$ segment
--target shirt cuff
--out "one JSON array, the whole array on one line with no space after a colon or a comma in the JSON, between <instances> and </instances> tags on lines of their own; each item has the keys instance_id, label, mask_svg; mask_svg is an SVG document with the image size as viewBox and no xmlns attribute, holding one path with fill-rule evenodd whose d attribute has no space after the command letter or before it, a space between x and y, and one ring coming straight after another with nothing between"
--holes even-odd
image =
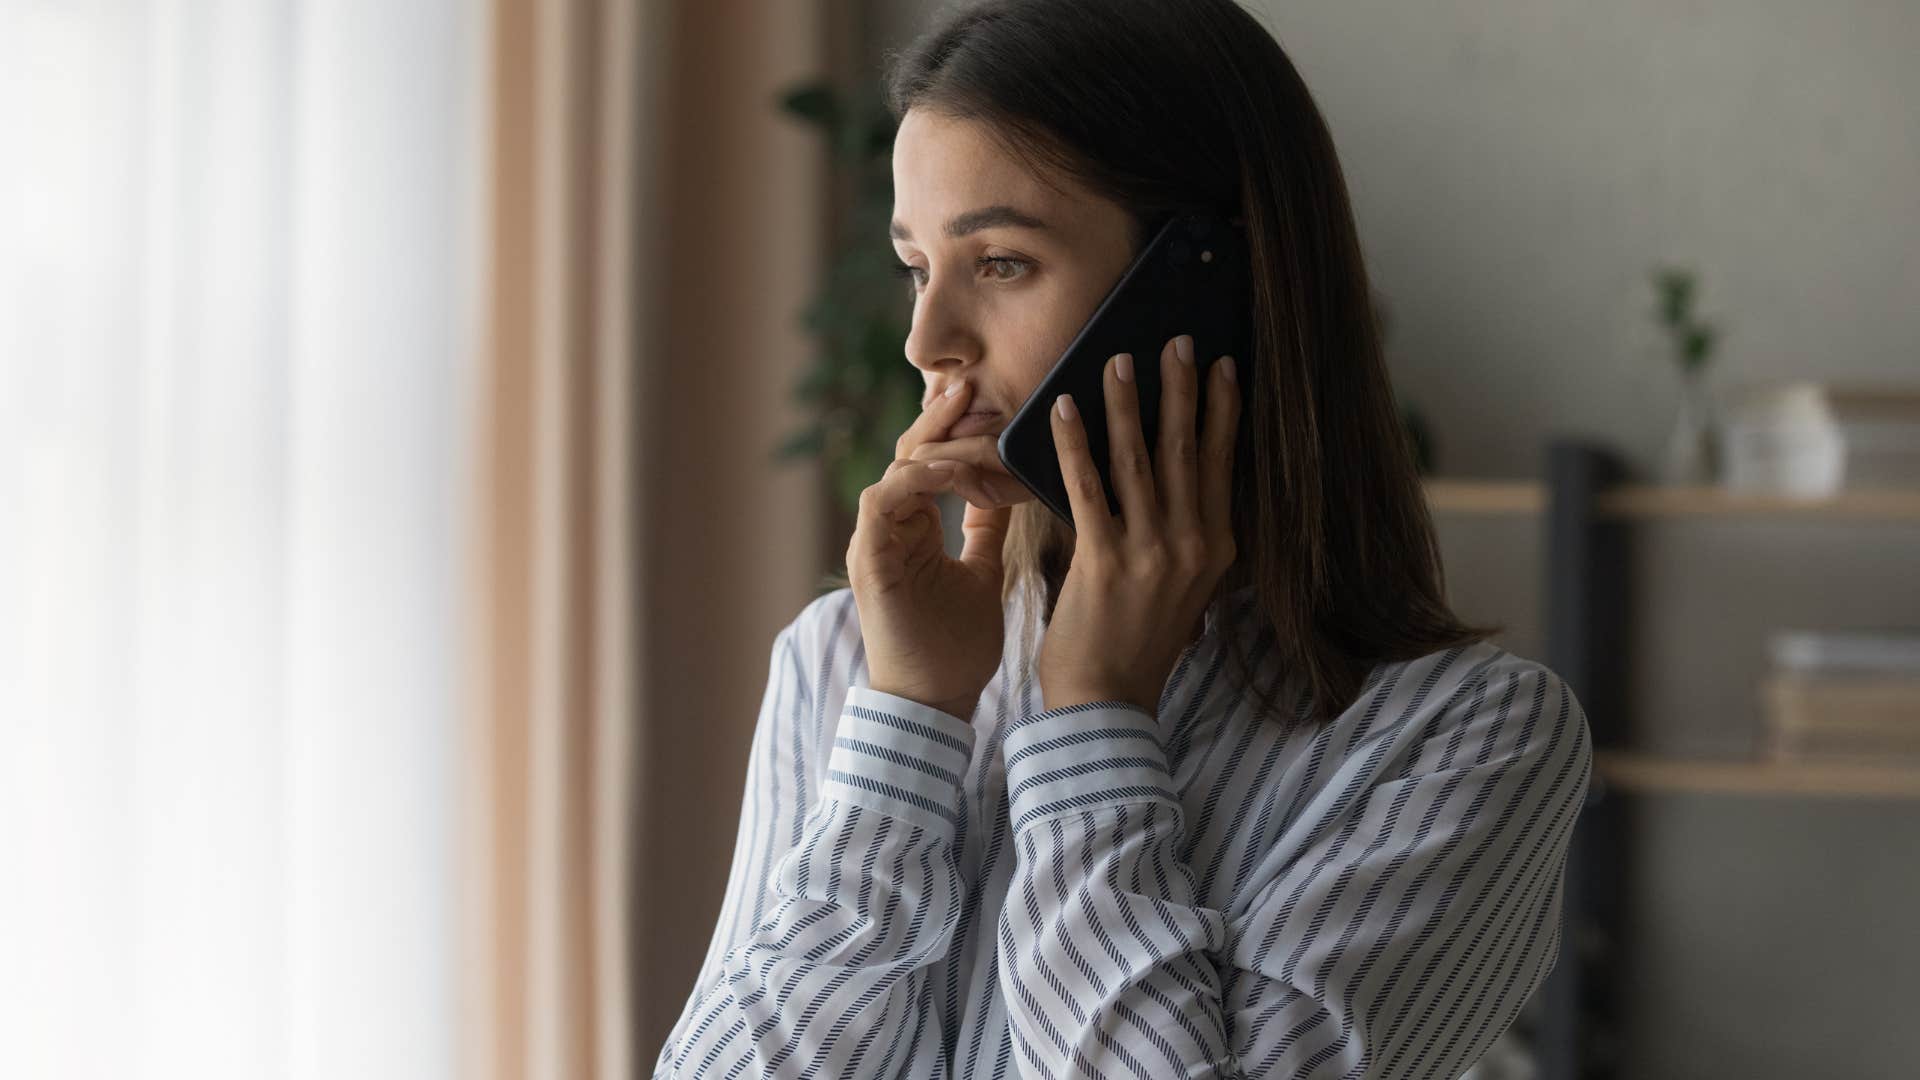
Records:
<instances>
[{"instance_id":1,"label":"shirt cuff","mask_svg":"<svg viewBox=\"0 0 1920 1080\"><path fill-rule=\"evenodd\" d=\"M920 825L952 841L964 810L961 787L975 747L976 730L964 720L910 699L858 685L849 687L829 761L826 792L841 800Z\"/></svg>"},{"instance_id":2,"label":"shirt cuff","mask_svg":"<svg viewBox=\"0 0 1920 1080\"><path fill-rule=\"evenodd\" d=\"M1061 814L1082 812L1109 806L1158 800L1179 807L1155 718L1138 706L1118 701L1099 701L1060 707L1018 718L1010 725L1003 746L1013 831Z\"/></svg>"}]
</instances>

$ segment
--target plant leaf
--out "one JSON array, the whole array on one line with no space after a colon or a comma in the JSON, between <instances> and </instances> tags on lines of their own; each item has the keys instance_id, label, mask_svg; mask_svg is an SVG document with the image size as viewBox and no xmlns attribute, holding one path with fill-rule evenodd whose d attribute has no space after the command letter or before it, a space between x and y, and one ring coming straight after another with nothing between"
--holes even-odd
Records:
<instances>
[{"instance_id":1,"label":"plant leaf","mask_svg":"<svg viewBox=\"0 0 1920 1080\"><path fill-rule=\"evenodd\" d=\"M779 444L773 453L775 460L784 461L803 456L808 457L815 456L823 449L825 441L825 433L823 425L815 424L790 435Z\"/></svg>"},{"instance_id":2,"label":"plant leaf","mask_svg":"<svg viewBox=\"0 0 1920 1080\"><path fill-rule=\"evenodd\" d=\"M817 81L800 84L789 88L779 96L780 107L790 114L821 129L831 132L840 125L842 113L837 94L830 86Z\"/></svg>"},{"instance_id":3,"label":"plant leaf","mask_svg":"<svg viewBox=\"0 0 1920 1080\"><path fill-rule=\"evenodd\" d=\"M1671 326L1685 322L1690 306L1695 282L1692 274L1683 268L1667 267L1655 270L1655 282L1660 294L1660 316L1664 322Z\"/></svg>"},{"instance_id":4,"label":"plant leaf","mask_svg":"<svg viewBox=\"0 0 1920 1080\"><path fill-rule=\"evenodd\" d=\"M1697 370L1705 365L1717 337L1717 330L1709 325L1700 325L1689 328L1682 340L1682 348L1683 362L1689 370Z\"/></svg>"}]
</instances>

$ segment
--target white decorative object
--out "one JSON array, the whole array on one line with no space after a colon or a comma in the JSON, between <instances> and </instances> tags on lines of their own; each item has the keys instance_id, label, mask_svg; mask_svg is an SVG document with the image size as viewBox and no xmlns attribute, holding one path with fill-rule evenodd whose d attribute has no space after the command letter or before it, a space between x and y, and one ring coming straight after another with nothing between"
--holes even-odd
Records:
<instances>
[{"instance_id":1,"label":"white decorative object","mask_svg":"<svg viewBox=\"0 0 1920 1080\"><path fill-rule=\"evenodd\" d=\"M1802 674L1832 674L1838 672L1920 676L1920 627L1856 630L1778 629L1770 633L1767 640L1768 654L1774 670Z\"/></svg>"},{"instance_id":2,"label":"white decorative object","mask_svg":"<svg viewBox=\"0 0 1920 1080\"><path fill-rule=\"evenodd\" d=\"M1730 411L1723 432L1724 486L1731 491L1818 498L1839 492L1844 474L1845 443L1821 384L1806 380L1791 380L1748 387Z\"/></svg>"}]
</instances>

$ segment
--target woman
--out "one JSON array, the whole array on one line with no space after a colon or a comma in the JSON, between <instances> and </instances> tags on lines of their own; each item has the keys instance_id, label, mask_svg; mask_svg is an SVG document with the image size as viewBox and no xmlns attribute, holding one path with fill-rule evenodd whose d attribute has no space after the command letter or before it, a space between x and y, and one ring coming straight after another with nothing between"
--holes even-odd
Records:
<instances>
[{"instance_id":1,"label":"woman","mask_svg":"<svg viewBox=\"0 0 1920 1080\"><path fill-rule=\"evenodd\" d=\"M844 586L811 602L775 640L726 901L697 983L658 1061L656 1076L1457 1077L1504 1031L1552 966L1561 940L1561 867L1588 779L1590 740L1579 703L1550 669L1497 647L1448 611L1429 519L1384 368L1351 211L1326 126L1273 37L1230 0L1001 0L964 9L890 61L896 248L915 300L906 356L925 376L927 405L861 503ZM1070 530L999 468L993 440L1168 211L1197 205L1242 217L1252 253L1253 355L1196 359L1184 334L1156 356L1109 361L1102 402L1059 402L1050 420L1073 500ZM1108 514L1076 408L1105 408L1121 515ZM1133 363L1158 363L1165 390L1159 443L1148 456L1133 398ZM936 494L965 497L963 555L946 556Z\"/></svg>"}]
</instances>

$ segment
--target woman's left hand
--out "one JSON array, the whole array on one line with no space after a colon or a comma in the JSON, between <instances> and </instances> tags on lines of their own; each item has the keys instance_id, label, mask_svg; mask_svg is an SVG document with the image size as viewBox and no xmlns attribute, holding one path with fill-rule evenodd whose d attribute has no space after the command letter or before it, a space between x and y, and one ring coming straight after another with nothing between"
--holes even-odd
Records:
<instances>
[{"instance_id":1,"label":"woman's left hand","mask_svg":"<svg viewBox=\"0 0 1920 1080\"><path fill-rule=\"evenodd\" d=\"M1128 353L1110 359L1103 379L1112 475L1121 514L1111 515L1082 422L1066 394L1050 412L1054 439L1077 533L1071 564L1035 663L1046 709L1095 701L1123 701L1154 714L1173 665L1190 642L1215 587L1237 556L1230 515L1231 476L1240 403L1230 356L1209 366L1208 411L1202 431L1196 432L1198 376L1189 335L1181 335L1162 349L1158 448L1150 458L1145 443Z\"/></svg>"}]
</instances>

